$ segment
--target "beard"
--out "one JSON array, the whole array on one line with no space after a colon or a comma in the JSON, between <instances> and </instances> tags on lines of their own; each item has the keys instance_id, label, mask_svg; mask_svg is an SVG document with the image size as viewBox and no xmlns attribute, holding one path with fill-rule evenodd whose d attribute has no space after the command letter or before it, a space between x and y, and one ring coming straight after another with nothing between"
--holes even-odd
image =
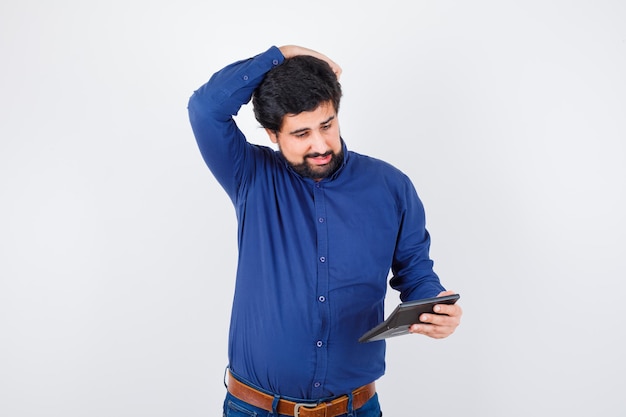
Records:
<instances>
[{"instance_id":1,"label":"beard","mask_svg":"<svg viewBox=\"0 0 626 417\"><path fill-rule=\"evenodd\" d=\"M343 150L340 150L337 154L332 151L329 151L323 154L317 153L305 155L303 163L295 164L287 160L287 163L301 176L315 180L320 180L328 177L335 173L342 164L344 157ZM319 166L308 163L308 158L321 157L327 156L331 154L331 159L327 164Z\"/></svg>"}]
</instances>

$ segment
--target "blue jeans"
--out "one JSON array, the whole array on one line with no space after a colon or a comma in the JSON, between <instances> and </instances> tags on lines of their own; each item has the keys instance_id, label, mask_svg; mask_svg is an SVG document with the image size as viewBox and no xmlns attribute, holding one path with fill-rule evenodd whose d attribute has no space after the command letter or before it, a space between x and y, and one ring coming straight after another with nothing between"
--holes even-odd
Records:
<instances>
[{"instance_id":1,"label":"blue jeans","mask_svg":"<svg viewBox=\"0 0 626 417\"><path fill-rule=\"evenodd\" d=\"M270 412L260 408L251 405L233 396L227 392L223 409L223 417L284 417L284 415L274 415ZM377 393L373 397L360 408L354 411L352 415L354 417L382 417L380 406ZM337 417L348 417L347 413Z\"/></svg>"}]
</instances>

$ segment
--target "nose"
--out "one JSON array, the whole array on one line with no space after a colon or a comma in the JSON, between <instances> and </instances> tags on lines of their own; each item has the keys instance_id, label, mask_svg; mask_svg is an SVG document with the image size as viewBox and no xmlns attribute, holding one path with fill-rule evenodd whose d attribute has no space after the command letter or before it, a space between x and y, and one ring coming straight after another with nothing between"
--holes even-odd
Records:
<instances>
[{"instance_id":1,"label":"nose","mask_svg":"<svg viewBox=\"0 0 626 417\"><path fill-rule=\"evenodd\" d=\"M319 132L315 132L310 135L310 153L314 153L323 154L327 151L327 146L326 141L323 135Z\"/></svg>"}]
</instances>

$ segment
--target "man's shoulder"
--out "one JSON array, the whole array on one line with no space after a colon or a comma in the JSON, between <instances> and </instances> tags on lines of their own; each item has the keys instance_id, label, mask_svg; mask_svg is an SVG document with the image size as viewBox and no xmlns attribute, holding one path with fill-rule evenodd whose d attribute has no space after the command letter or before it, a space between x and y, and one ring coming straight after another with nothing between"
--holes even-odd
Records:
<instances>
[{"instance_id":1,"label":"man's shoulder","mask_svg":"<svg viewBox=\"0 0 626 417\"><path fill-rule=\"evenodd\" d=\"M350 160L354 163L356 168L361 169L366 169L375 173L401 177L408 179L408 176L400 169L391 163L383 159L354 151L349 151L350 155Z\"/></svg>"}]
</instances>

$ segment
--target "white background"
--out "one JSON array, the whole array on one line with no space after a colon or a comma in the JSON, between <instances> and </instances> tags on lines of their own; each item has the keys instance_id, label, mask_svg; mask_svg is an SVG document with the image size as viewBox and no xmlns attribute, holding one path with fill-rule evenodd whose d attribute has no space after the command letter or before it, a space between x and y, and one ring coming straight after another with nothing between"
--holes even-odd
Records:
<instances>
[{"instance_id":1,"label":"white background","mask_svg":"<svg viewBox=\"0 0 626 417\"><path fill-rule=\"evenodd\" d=\"M343 66L342 134L351 149L390 161L411 176L425 205L435 267L446 286L461 293L465 314L459 331L445 341L408 336L388 341L387 374L377 382L386 416L625 416L625 360L626 174L626 4L622 1L251 1L66 1L2 0L0 14L0 417L52 416L220 416L228 325L236 258L236 225L232 205L203 163L188 123L186 108L189 95L223 65L262 52L272 45L299 44L324 52ZM251 141L270 144L246 107L238 118ZM389 293L388 308L396 304L398 295Z\"/></svg>"}]
</instances>

